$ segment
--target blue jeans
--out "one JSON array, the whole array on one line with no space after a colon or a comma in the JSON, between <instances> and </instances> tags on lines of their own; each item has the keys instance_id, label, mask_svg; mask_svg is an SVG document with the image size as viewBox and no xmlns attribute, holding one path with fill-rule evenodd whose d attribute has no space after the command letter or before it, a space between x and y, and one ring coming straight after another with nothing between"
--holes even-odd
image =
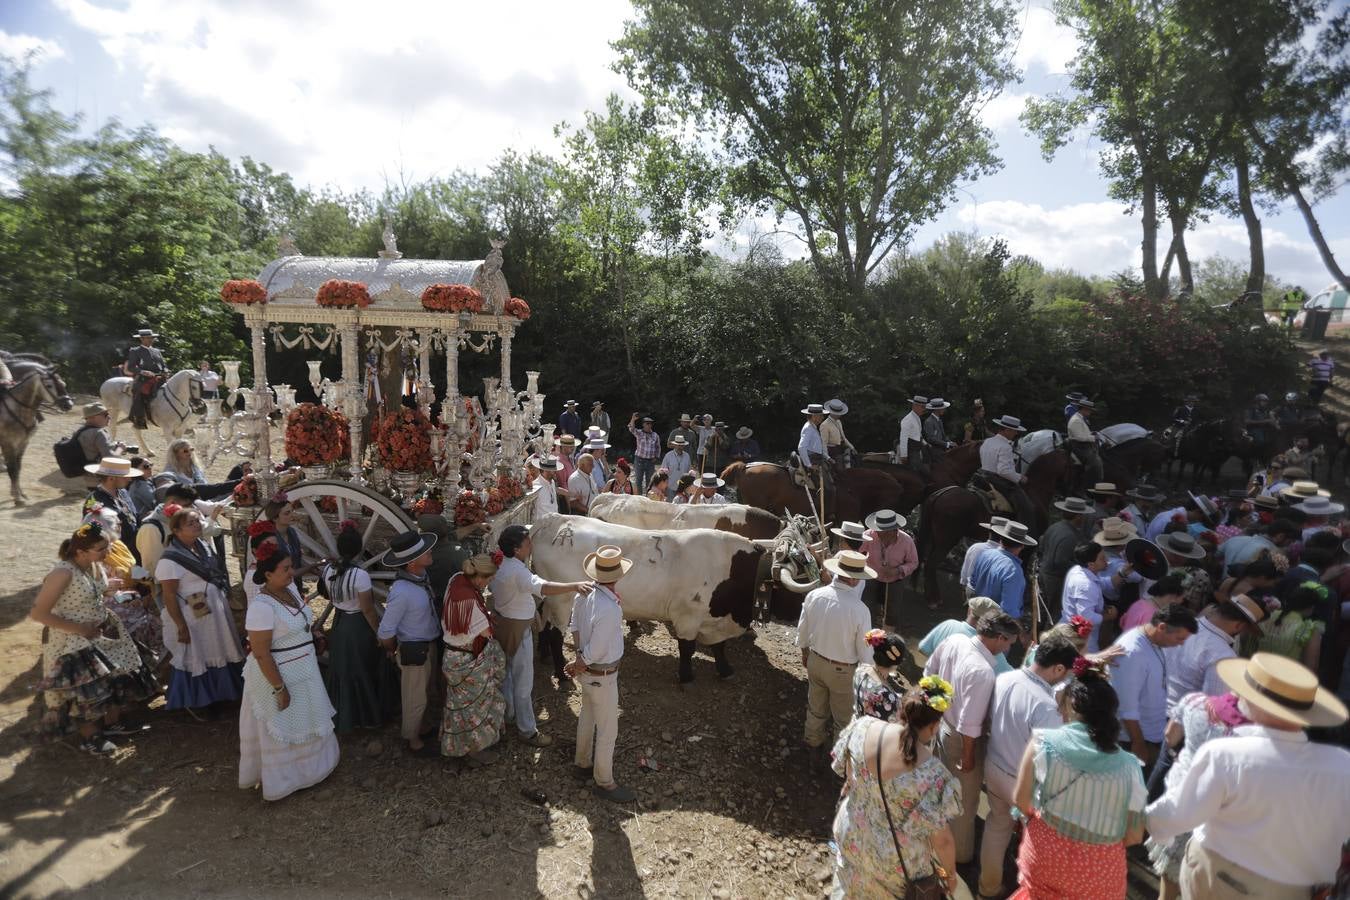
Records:
<instances>
[{"instance_id":1,"label":"blue jeans","mask_svg":"<svg viewBox=\"0 0 1350 900\"><path fill-rule=\"evenodd\" d=\"M654 458L635 457L635 473L638 493L645 495L648 484L654 474L658 460Z\"/></svg>"},{"instance_id":2,"label":"blue jeans","mask_svg":"<svg viewBox=\"0 0 1350 900\"><path fill-rule=\"evenodd\" d=\"M503 688L506 700L506 720L514 719L520 734L526 737L535 735L537 728L532 702L532 692L534 676L534 644L532 632L527 629L515 653L509 661Z\"/></svg>"}]
</instances>

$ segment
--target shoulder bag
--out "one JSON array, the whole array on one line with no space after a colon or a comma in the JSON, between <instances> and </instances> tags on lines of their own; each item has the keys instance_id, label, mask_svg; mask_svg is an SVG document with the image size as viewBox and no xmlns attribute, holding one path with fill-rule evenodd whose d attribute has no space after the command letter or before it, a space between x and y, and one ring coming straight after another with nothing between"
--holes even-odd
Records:
<instances>
[{"instance_id":1,"label":"shoulder bag","mask_svg":"<svg viewBox=\"0 0 1350 900\"><path fill-rule=\"evenodd\" d=\"M884 810L886 814L892 838L906 883L905 900L941 900L947 896L945 887L937 875L932 873L917 879L911 876L905 864L902 850L897 837L894 824L884 790L884 780L881 775L881 736L878 737L876 752L876 776Z\"/></svg>"}]
</instances>

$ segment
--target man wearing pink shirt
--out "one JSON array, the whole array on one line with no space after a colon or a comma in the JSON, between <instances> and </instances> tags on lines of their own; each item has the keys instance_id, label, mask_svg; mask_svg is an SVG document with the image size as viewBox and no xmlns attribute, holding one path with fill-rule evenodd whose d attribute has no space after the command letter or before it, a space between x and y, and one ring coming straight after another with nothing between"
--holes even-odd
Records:
<instances>
[{"instance_id":1,"label":"man wearing pink shirt","mask_svg":"<svg viewBox=\"0 0 1350 900\"><path fill-rule=\"evenodd\" d=\"M869 566L877 572L877 577L868 584L863 600L870 605L880 605L883 610L883 626L886 606L892 594L892 585L897 584L915 571L919 563L916 545L910 535L902 530L907 520L892 510L882 509L868 517L861 550L867 557Z\"/></svg>"}]
</instances>

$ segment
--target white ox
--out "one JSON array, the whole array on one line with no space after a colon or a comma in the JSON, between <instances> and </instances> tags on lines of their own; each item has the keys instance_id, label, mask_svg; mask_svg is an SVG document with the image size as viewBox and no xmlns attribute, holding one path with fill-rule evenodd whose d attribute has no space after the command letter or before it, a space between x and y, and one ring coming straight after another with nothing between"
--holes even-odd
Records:
<instances>
[{"instance_id":1,"label":"white ox","mask_svg":"<svg viewBox=\"0 0 1350 900\"><path fill-rule=\"evenodd\" d=\"M664 621L679 643L679 681L693 681L692 658L696 642L710 646L719 676L726 678L733 672L725 657L725 641L743 634L753 620L755 587L769 572L770 541L755 542L727 532L704 529L645 531L588 517L549 515L535 521L531 531L533 568L542 577L551 581L574 581L585 577L581 565L588 554L607 544L618 545L634 565L618 586L625 620ZM574 598L568 595L545 598L545 616L566 633ZM816 584L798 585L808 591Z\"/></svg>"},{"instance_id":2,"label":"white ox","mask_svg":"<svg viewBox=\"0 0 1350 900\"><path fill-rule=\"evenodd\" d=\"M697 528L705 528L731 532L750 539L773 539L782 531L782 520L765 510L742 504L674 504L649 499L645 497L616 494L601 494L592 501L588 511L589 516L609 522L647 530L683 530Z\"/></svg>"}]
</instances>

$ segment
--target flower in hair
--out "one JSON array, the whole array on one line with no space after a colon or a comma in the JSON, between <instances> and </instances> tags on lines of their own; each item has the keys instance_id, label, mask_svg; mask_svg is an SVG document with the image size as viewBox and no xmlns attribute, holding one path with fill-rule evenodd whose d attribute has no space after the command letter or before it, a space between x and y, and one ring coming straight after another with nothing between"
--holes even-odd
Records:
<instances>
[{"instance_id":1,"label":"flower in hair","mask_svg":"<svg viewBox=\"0 0 1350 900\"><path fill-rule=\"evenodd\" d=\"M103 529L100 523L92 521L83 524L74 532L75 536L81 538L97 538L101 537L103 533Z\"/></svg>"},{"instance_id":2,"label":"flower in hair","mask_svg":"<svg viewBox=\"0 0 1350 900\"><path fill-rule=\"evenodd\" d=\"M1074 615L1069 619L1069 624L1080 638L1085 638L1089 636L1092 630L1093 626L1091 622L1081 615Z\"/></svg>"},{"instance_id":3,"label":"flower in hair","mask_svg":"<svg viewBox=\"0 0 1350 900\"><path fill-rule=\"evenodd\" d=\"M174 503L164 504L163 511L164 517L171 518L182 510L182 505Z\"/></svg>"},{"instance_id":4,"label":"flower in hair","mask_svg":"<svg viewBox=\"0 0 1350 900\"><path fill-rule=\"evenodd\" d=\"M254 538L268 534L272 534L276 532L276 527L275 523L269 520L259 519L249 525L247 531L250 537Z\"/></svg>"},{"instance_id":5,"label":"flower in hair","mask_svg":"<svg viewBox=\"0 0 1350 900\"><path fill-rule=\"evenodd\" d=\"M357 528L357 524L355 520L351 519L344 519L339 524L339 531L347 530L351 530L355 531Z\"/></svg>"},{"instance_id":6,"label":"flower in hair","mask_svg":"<svg viewBox=\"0 0 1350 900\"><path fill-rule=\"evenodd\" d=\"M500 567L504 561L505 556L503 551L499 549L494 549L490 554L494 566Z\"/></svg>"},{"instance_id":7,"label":"flower in hair","mask_svg":"<svg viewBox=\"0 0 1350 900\"><path fill-rule=\"evenodd\" d=\"M871 647L876 648L880 646L885 640L887 634L884 630L875 628L868 631L864 636L866 641Z\"/></svg>"},{"instance_id":8,"label":"flower in hair","mask_svg":"<svg viewBox=\"0 0 1350 900\"><path fill-rule=\"evenodd\" d=\"M285 490L278 490L271 498L271 502L278 503L288 503L288 496Z\"/></svg>"},{"instance_id":9,"label":"flower in hair","mask_svg":"<svg viewBox=\"0 0 1350 900\"><path fill-rule=\"evenodd\" d=\"M937 675L929 675L920 679L918 686L927 696L927 706L939 712L945 712L949 708L953 693L953 688L951 684Z\"/></svg>"},{"instance_id":10,"label":"flower in hair","mask_svg":"<svg viewBox=\"0 0 1350 900\"><path fill-rule=\"evenodd\" d=\"M1081 678L1091 673L1104 679L1109 677L1105 663L1099 660L1093 660L1083 656L1079 656L1075 660L1072 667L1074 677Z\"/></svg>"},{"instance_id":11,"label":"flower in hair","mask_svg":"<svg viewBox=\"0 0 1350 900\"><path fill-rule=\"evenodd\" d=\"M276 541L270 539L264 541L255 548L254 552L255 560L260 564L271 558L279 552L279 547Z\"/></svg>"},{"instance_id":12,"label":"flower in hair","mask_svg":"<svg viewBox=\"0 0 1350 900\"><path fill-rule=\"evenodd\" d=\"M1321 600L1326 601L1329 597L1329 591L1328 587L1320 582L1310 580L1300 583L1300 588L1309 590L1317 594Z\"/></svg>"}]
</instances>

